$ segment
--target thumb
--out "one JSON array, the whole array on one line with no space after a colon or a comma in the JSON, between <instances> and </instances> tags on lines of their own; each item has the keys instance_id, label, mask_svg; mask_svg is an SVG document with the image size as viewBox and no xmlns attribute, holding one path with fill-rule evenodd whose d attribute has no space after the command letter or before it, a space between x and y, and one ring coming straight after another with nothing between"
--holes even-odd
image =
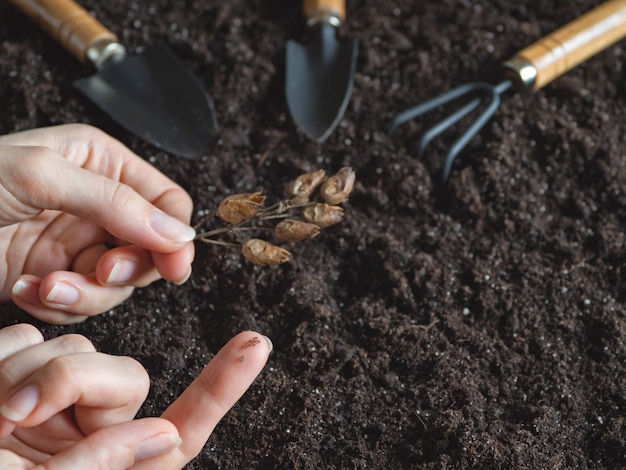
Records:
<instances>
[{"instance_id":1,"label":"thumb","mask_svg":"<svg viewBox=\"0 0 626 470\"><path fill-rule=\"evenodd\" d=\"M88 220L102 227L115 237L152 251L163 252L173 252L181 249L181 245L192 240L196 234L193 228L160 210L127 185L80 167L69 162L53 150L46 147L17 147L12 147L12 152L20 153L17 164L13 163L10 169L11 174L5 186L17 201L37 210L49 209L63 211Z\"/></svg>"},{"instance_id":2,"label":"thumb","mask_svg":"<svg viewBox=\"0 0 626 470\"><path fill-rule=\"evenodd\" d=\"M181 443L179 435L174 425L168 421L160 418L146 418L138 420L130 421L104 428L88 436L44 462L42 468L49 470L63 470L74 468L99 470L126 469L130 468L137 462L154 457L165 454L177 448Z\"/></svg>"}]
</instances>

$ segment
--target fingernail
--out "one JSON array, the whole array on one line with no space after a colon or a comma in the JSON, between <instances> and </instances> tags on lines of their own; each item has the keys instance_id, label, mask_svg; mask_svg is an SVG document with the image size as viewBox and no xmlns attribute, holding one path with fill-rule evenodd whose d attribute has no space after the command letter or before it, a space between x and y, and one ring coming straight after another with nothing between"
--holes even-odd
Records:
<instances>
[{"instance_id":1,"label":"fingernail","mask_svg":"<svg viewBox=\"0 0 626 470\"><path fill-rule=\"evenodd\" d=\"M39 394L38 387L34 384L29 384L10 397L0 408L0 414L9 421L16 422L22 421L29 416L36 406L39 398Z\"/></svg>"},{"instance_id":2,"label":"fingernail","mask_svg":"<svg viewBox=\"0 0 626 470\"><path fill-rule=\"evenodd\" d=\"M175 284L177 285L181 285L185 283L188 280L192 273L192 268L190 267L185 277L178 281L174 281Z\"/></svg>"},{"instance_id":3,"label":"fingernail","mask_svg":"<svg viewBox=\"0 0 626 470\"><path fill-rule=\"evenodd\" d=\"M182 439L176 434L161 434L150 438L145 441L138 446L135 452L135 460L143 460L163 454L179 447L182 443Z\"/></svg>"},{"instance_id":4,"label":"fingernail","mask_svg":"<svg viewBox=\"0 0 626 470\"><path fill-rule=\"evenodd\" d=\"M153 209L150 215L149 223L153 230L162 237L177 243L185 243L194 239L196 234L195 230L191 227L177 219L157 209Z\"/></svg>"},{"instance_id":5,"label":"fingernail","mask_svg":"<svg viewBox=\"0 0 626 470\"><path fill-rule=\"evenodd\" d=\"M267 343L269 349L268 354L272 352L273 350L273 344L270 338L266 336L262 335L265 340Z\"/></svg>"},{"instance_id":6,"label":"fingernail","mask_svg":"<svg viewBox=\"0 0 626 470\"><path fill-rule=\"evenodd\" d=\"M76 303L79 299L79 291L73 286L61 281L55 283L46 298L46 301L53 303L64 305L72 305Z\"/></svg>"},{"instance_id":7,"label":"fingernail","mask_svg":"<svg viewBox=\"0 0 626 470\"><path fill-rule=\"evenodd\" d=\"M12 288L12 295L17 298L23 301L32 305L40 305L39 290L39 285L28 280L24 279L18 279L14 284Z\"/></svg>"},{"instance_id":8,"label":"fingernail","mask_svg":"<svg viewBox=\"0 0 626 470\"><path fill-rule=\"evenodd\" d=\"M132 261L122 258L118 258L115 263L106 281L107 284L123 284L127 283L133 279L136 273L137 269L136 264Z\"/></svg>"}]
</instances>

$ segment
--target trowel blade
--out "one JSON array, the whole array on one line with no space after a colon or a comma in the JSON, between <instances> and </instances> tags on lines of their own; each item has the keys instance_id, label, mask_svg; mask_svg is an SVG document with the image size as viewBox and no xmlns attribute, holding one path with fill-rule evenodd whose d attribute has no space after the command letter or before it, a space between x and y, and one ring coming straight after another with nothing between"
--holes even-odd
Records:
<instances>
[{"instance_id":1,"label":"trowel blade","mask_svg":"<svg viewBox=\"0 0 626 470\"><path fill-rule=\"evenodd\" d=\"M347 107L352 90L358 52L358 43L356 39L342 41L337 38L335 26L327 24L319 24L312 28L309 41L304 44L291 40L287 42L286 57L286 81L285 88L287 104L293 119L301 131L313 141L322 142L327 139L342 118Z\"/></svg>"},{"instance_id":2,"label":"trowel blade","mask_svg":"<svg viewBox=\"0 0 626 470\"><path fill-rule=\"evenodd\" d=\"M128 130L157 147L176 155L195 159L206 153L217 132L217 123L212 102L200 83L167 47L160 43L155 43L147 48L143 53L117 60L111 59L104 64L95 75L75 81L74 85L112 118Z\"/></svg>"}]
</instances>

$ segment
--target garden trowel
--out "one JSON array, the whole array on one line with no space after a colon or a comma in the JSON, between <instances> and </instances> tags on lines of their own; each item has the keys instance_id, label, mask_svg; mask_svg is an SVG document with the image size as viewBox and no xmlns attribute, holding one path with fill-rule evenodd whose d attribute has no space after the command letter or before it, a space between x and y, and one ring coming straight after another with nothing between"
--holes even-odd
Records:
<instances>
[{"instance_id":1,"label":"garden trowel","mask_svg":"<svg viewBox=\"0 0 626 470\"><path fill-rule=\"evenodd\" d=\"M343 116L351 94L358 52L358 40L340 40L337 36L337 29L345 19L345 0L304 0L303 8L308 32L306 42L300 43L292 40L288 41L286 51L286 99L289 110L296 124L305 135L316 142L323 142L332 132Z\"/></svg>"},{"instance_id":2,"label":"garden trowel","mask_svg":"<svg viewBox=\"0 0 626 470\"><path fill-rule=\"evenodd\" d=\"M197 158L206 152L217 131L216 117L211 101L199 82L183 65L165 45L158 43L150 46L141 54L129 56L117 37L72 0L9 0L17 7L34 20L48 33L84 64L92 65L97 70L94 75L73 82L76 87L117 122L130 131L156 146L174 154L189 158Z\"/></svg>"}]
</instances>

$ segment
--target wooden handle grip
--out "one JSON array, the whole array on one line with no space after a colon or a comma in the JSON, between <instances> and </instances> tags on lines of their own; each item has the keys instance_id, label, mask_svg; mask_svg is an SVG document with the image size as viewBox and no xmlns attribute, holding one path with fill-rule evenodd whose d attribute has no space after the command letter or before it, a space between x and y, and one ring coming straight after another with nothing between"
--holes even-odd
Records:
<instances>
[{"instance_id":1,"label":"wooden handle grip","mask_svg":"<svg viewBox=\"0 0 626 470\"><path fill-rule=\"evenodd\" d=\"M83 63L87 63L87 50L98 41L107 40L118 43L117 37L94 18L85 10L72 0L10 0L13 4L31 18L43 29Z\"/></svg>"},{"instance_id":2,"label":"wooden handle grip","mask_svg":"<svg viewBox=\"0 0 626 470\"><path fill-rule=\"evenodd\" d=\"M516 56L530 63L536 70L537 74L532 88L537 90L592 56L607 48L619 40L626 36L626 0L612 0L604 3L556 31L519 52Z\"/></svg>"},{"instance_id":3,"label":"wooden handle grip","mask_svg":"<svg viewBox=\"0 0 626 470\"><path fill-rule=\"evenodd\" d=\"M304 0L303 12L306 17L312 16L321 11L325 11L337 16L343 23L345 19L346 10L345 5L345 0Z\"/></svg>"}]
</instances>

